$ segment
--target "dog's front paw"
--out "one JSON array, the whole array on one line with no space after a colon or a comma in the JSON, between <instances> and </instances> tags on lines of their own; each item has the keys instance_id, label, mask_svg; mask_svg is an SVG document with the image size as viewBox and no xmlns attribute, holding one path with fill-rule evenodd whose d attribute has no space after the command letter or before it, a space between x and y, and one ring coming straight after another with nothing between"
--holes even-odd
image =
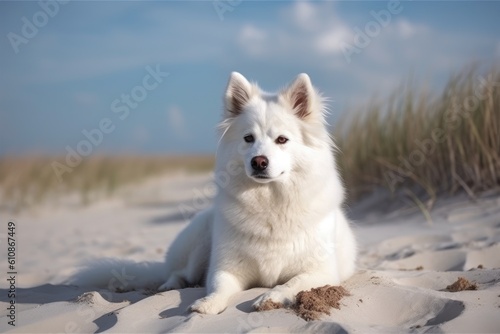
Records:
<instances>
[{"instance_id":1,"label":"dog's front paw","mask_svg":"<svg viewBox=\"0 0 500 334\"><path fill-rule=\"evenodd\" d=\"M227 307L226 303L217 298L215 298L212 296L208 296L197 300L189 308L190 311L205 314L217 314L223 311Z\"/></svg>"},{"instance_id":2,"label":"dog's front paw","mask_svg":"<svg viewBox=\"0 0 500 334\"><path fill-rule=\"evenodd\" d=\"M255 301L253 305L254 309L260 311L264 311L273 309L282 308L291 304L294 302L293 297L288 296L282 292L274 289L267 292L261 296Z\"/></svg>"}]
</instances>

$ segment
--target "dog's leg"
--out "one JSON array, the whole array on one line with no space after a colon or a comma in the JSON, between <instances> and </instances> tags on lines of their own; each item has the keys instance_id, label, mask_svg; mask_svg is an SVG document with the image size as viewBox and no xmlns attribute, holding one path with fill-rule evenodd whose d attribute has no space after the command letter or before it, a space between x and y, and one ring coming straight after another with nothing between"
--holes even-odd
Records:
<instances>
[{"instance_id":1,"label":"dog's leg","mask_svg":"<svg viewBox=\"0 0 500 334\"><path fill-rule=\"evenodd\" d=\"M207 296L198 300L190 306L189 310L206 314L217 314L223 311L227 306L229 298L236 293L242 291L243 289L241 282L235 275L227 271L218 271L208 277L207 288Z\"/></svg>"},{"instance_id":2,"label":"dog's leg","mask_svg":"<svg viewBox=\"0 0 500 334\"><path fill-rule=\"evenodd\" d=\"M324 286L325 285L338 285L340 282L338 275L332 275L332 273L320 272L308 272L297 275L284 284L275 287L258 298L253 307L258 310L264 306L266 302L271 302L280 303L286 306L294 303L296 295L301 291Z\"/></svg>"},{"instance_id":3,"label":"dog's leg","mask_svg":"<svg viewBox=\"0 0 500 334\"><path fill-rule=\"evenodd\" d=\"M335 242L336 248L337 260L339 271L339 275L342 282L354 274L356 267L357 248L356 244L356 240L352 229L349 225L349 223L344 214L339 209L336 214Z\"/></svg>"},{"instance_id":4,"label":"dog's leg","mask_svg":"<svg viewBox=\"0 0 500 334\"><path fill-rule=\"evenodd\" d=\"M177 237L172 243L167 254L165 264L167 282L159 287L159 291L163 291L184 288L191 285L198 284L202 281L207 271L211 246L211 233L212 211L210 208L197 214L192 221Z\"/></svg>"}]
</instances>

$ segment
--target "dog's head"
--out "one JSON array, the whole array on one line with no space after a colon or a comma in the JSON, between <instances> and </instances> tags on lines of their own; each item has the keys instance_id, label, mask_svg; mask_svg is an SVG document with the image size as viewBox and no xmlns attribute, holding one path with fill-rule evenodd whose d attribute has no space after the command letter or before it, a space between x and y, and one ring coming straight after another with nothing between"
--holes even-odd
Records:
<instances>
[{"instance_id":1,"label":"dog's head","mask_svg":"<svg viewBox=\"0 0 500 334\"><path fill-rule=\"evenodd\" d=\"M314 163L315 158L312 151L320 147L331 146L330 138L325 128L323 115L324 109L321 96L315 90L307 74L300 74L292 84L277 94L269 94L264 92L255 84L249 83L246 78L236 72L232 72L225 94L225 109L221 127L223 144L230 155L230 159L243 166L247 176L258 183L266 183L287 178L293 170L308 168Z\"/></svg>"}]
</instances>

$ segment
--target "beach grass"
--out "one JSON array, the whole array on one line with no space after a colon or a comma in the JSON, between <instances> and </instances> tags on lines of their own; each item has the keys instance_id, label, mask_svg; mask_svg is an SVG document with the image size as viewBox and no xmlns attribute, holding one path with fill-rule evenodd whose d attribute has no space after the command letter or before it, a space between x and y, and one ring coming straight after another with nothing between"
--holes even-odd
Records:
<instances>
[{"instance_id":1,"label":"beach grass","mask_svg":"<svg viewBox=\"0 0 500 334\"><path fill-rule=\"evenodd\" d=\"M190 173L213 170L214 160L212 156L139 156L135 155L125 156L109 156L97 155L85 159L70 172L63 173L59 179L53 167L53 161L64 161L64 157L34 156L10 157L1 157L0 162L0 195L2 206L16 210L42 203L47 200L71 194L76 194L82 204L87 204L93 201L97 193L109 196L115 194L117 190L124 186L143 181L148 178L175 171L183 171Z\"/></svg>"},{"instance_id":2,"label":"beach grass","mask_svg":"<svg viewBox=\"0 0 500 334\"><path fill-rule=\"evenodd\" d=\"M478 70L478 66L469 66L451 77L442 91L437 93L415 88L411 82L404 87L396 89L386 101L374 101L368 105L345 112L343 117L336 125L334 133L339 150L338 161L351 199L355 199L382 186L394 193L411 192L413 198L424 201L430 208L439 195L445 193L455 194L458 190L465 192L473 199L481 192L498 189L500 185L500 67L494 66L485 71Z\"/></svg>"}]
</instances>

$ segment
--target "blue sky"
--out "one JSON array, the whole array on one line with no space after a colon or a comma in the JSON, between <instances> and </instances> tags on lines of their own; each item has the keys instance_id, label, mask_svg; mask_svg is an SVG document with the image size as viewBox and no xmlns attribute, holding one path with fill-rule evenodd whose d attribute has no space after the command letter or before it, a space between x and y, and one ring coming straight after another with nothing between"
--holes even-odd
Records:
<instances>
[{"instance_id":1,"label":"blue sky","mask_svg":"<svg viewBox=\"0 0 500 334\"><path fill-rule=\"evenodd\" d=\"M257 1L121 2L70 2L63 4L48 0L41 2L0 2L0 155L32 153L65 154L68 146L74 149L85 137L82 131L98 128L102 119L109 119L114 127L92 149L92 153L214 153L217 139L214 128L219 120L223 92L230 72L237 70L269 91L280 89L300 72L307 72L317 87L330 98L331 122L349 106L363 105L375 96L386 96L403 83L411 74L423 85L439 90L451 74L474 62L487 66L500 61L500 2L402 2L398 5L385 1L353 2ZM123 120L112 106L114 101L131 94L141 98ZM169 74L153 89L145 91L143 81L148 74L147 66ZM366 43L347 58L346 45L355 46L357 31L369 32ZM387 14L384 21L377 21L372 12ZM24 27L27 23L34 25L36 32ZM389 8L398 8L391 13Z\"/></svg>"}]
</instances>

